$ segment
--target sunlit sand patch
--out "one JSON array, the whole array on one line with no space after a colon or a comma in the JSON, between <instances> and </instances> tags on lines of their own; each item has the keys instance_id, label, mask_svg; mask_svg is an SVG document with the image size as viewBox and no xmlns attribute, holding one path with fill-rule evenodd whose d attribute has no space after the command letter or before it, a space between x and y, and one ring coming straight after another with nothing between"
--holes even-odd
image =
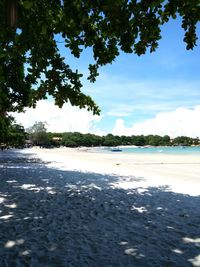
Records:
<instances>
[{"instance_id":1,"label":"sunlit sand patch","mask_svg":"<svg viewBox=\"0 0 200 267\"><path fill-rule=\"evenodd\" d=\"M125 181L117 181L119 182L111 183L110 184L112 188L120 188L125 190L129 189L133 189L143 186L145 187L145 183L143 182L137 181L133 182Z\"/></svg>"},{"instance_id":2,"label":"sunlit sand patch","mask_svg":"<svg viewBox=\"0 0 200 267\"><path fill-rule=\"evenodd\" d=\"M75 192L88 191L95 189L99 190L100 192L102 189L101 187L96 185L97 184L91 183L91 184L78 186L76 185L67 185L64 187L71 189L69 190L74 190Z\"/></svg>"},{"instance_id":3,"label":"sunlit sand patch","mask_svg":"<svg viewBox=\"0 0 200 267\"><path fill-rule=\"evenodd\" d=\"M16 183L18 181L14 180L8 180L5 182L10 183Z\"/></svg>"},{"instance_id":4,"label":"sunlit sand patch","mask_svg":"<svg viewBox=\"0 0 200 267\"><path fill-rule=\"evenodd\" d=\"M44 218L42 217L44 216L34 216L33 218L37 220L40 219Z\"/></svg>"},{"instance_id":5,"label":"sunlit sand patch","mask_svg":"<svg viewBox=\"0 0 200 267\"><path fill-rule=\"evenodd\" d=\"M123 245L127 245L129 243L126 241L122 241L118 244Z\"/></svg>"},{"instance_id":6,"label":"sunlit sand patch","mask_svg":"<svg viewBox=\"0 0 200 267\"><path fill-rule=\"evenodd\" d=\"M185 243L195 243L200 245L200 238L194 238L184 237L183 240Z\"/></svg>"},{"instance_id":7,"label":"sunlit sand patch","mask_svg":"<svg viewBox=\"0 0 200 267\"><path fill-rule=\"evenodd\" d=\"M23 189L28 189L32 188L36 186L35 184L24 184L20 187Z\"/></svg>"},{"instance_id":8,"label":"sunlit sand patch","mask_svg":"<svg viewBox=\"0 0 200 267\"><path fill-rule=\"evenodd\" d=\"M189 259L189 263L190 261L194 267L200 267L200 255L197 256L193 259Z\"/></svg>"},{"instance_id":9,"label":"sunlit sand patch","mask_svg":"<svg viewBox=\"0 0 200 267\"><path fill-rule=\"evenodd\" d=\"M28 166L19 166L13 165L15 166L6 166L7 169L29 169L32 167ZM13 162L8 162L11 163ZM4 167L3 165L2 167Z\"/></svg>"},{"instance_id":10,"label":"sunlit sand patch","mask_svg":"<svg viewBox=\"0 0 200 267\"><path fill-rule=\"evenodd\" d=\"M15 246L17 244L15 243L17 242L13 241L10 240L9 242L8 240L4 246L6 248L11 248Z\"/></svg>"},{"instance_id":11,"label":"sunlit sand patch","mask_svg":"<svg viewBox=\"0 0 200 267\"><path fill-rule=\"evenodd\" d=\"M22 239L18 239L14 241L15 240L11 240L7 241L5 245L3 246L6 248L11 248L17 245L21 245L24 244L24 239L20 238Z\"/></svg>"},{"instance_id":12,"label":"sunlit sand patch","mask_svg":"<svg viewBox=\"0 0 200 267\"><path fill-rule=\"evenodd\" d=\"M135 256L137 255L137 249L131 248L127 248L129 249L125 249L125 254Z\"/></svg>"},{"instance_id":13,"label":"sunlit sand patch","mask_svg":"<svg viewBox=\"0 0 200 267\"><path fill-rule=\"evenodd\" d=\"M139 212L139 213L143 213L149 211L144 207L137 207L133 205L131 209L132 211L136 211L135 210Z\"/></svg>"},{"instance_id":14,"label":"sunlit sand patch","mask_svg":"<svg viewBox=\"0 0 200 267\"><path fill-rule=\"evenodd\" d=\"M11 240L7 241L5 245L3 246L6 248L11 248L17 245L21 245L24 244L25 240L24 242L24 239L19 239L15 241Z\"/></svg>"},{"instance_id":15,"label":"sunlit sand patch","mask_svg":"<svg viewBox=\"0 0 200 267\"><path fill-rule=\"evenodd\" d=\"M4 202L6 199L7 198L1 197L0 198L0 204Z\"/></svg>"},{"instance_id":16,"label":"sunlit sand patch","mask_svg":"<svg viewBox=\"0 0 200 267\"><path fill-rule=\"evenodd\" d=\"M56 194L56 192L54 188L52 187L46 187L47 192L50 194Z\"/></svg>"},{"instance_id":17,"label":"sunlit sand patch","mask_svg":"<svg viewBox=\"0 0 200 267\"><path fill-rule=\"evenodd\" d=\"M26 256L30 254L32 252L30 250L26 250L22 252L20 252L21 257L22 256Z\"/></svg>"},{"instance_id":18,"label":"sunlit sand patch","mask_svg":"<svg viewBox=\"0 0 200 267\"><path fill-rule=\"evenodd\" d=\"M12 208L12 209L17 208L17 206L14 202L13 204L9 204L5 205L5 207Z\"/></svg>"},{"instance_id":19,"label":"sunlit sand patch","mask_svg":"<svg viewBox=\"0 0 200 267\"><path fill-rule=\"evenodd\" d=\"M29 216L25 217L24 216L23 220L27 220L31 218L32 217L27 217Z\"/></svg>"},{"instance_id":20,"label":"sunlit sand patch","mask_svg":"<svg viewBox=\"0 0 200 267\"><path fill-rule=\"evenodd\" d=\"M14 216L15 215L10 214L9 215L5 215L0 217L0 220L7 220Z\"/></svg>"},{"instance_id":21,"label":"sunlit sand patch","mask_svg":"<svg viewBox=\"0 0 200 267\"><path fill-rule=\"evenodd\" d=\"M38 187L34 184L24 184L20 186L15 186L16 188L20 188L24 190L35 191L35 192L39 192L45 188L39 187Z\"/></svg>"},{"instance_id":22,"label":"sunlit sand patch","mask_svg":"<svg viewBox=\"0 0 200 267\"><path fill-rule=\"evenodd\" d=\"M128 255L134 256L136 258L141 258L145 256L141 253L138 253L138 250L134 248L128 248L126 249L125 249L124 253Z\"/></svg>"},{"instance_id":23,"label":"sunlit sand patch","mask_svg":"<svg viewBox=\"0 0 200 267\"><path fill-rule=\"evenodd\" d=\"M167 226L167 228L173 230L177 230L175 228L171 226Z\"/></svg>"},{"instance_id":24,"label":"sunlit sand patch","mask_svg":"<svg viewBox=\"0 0 200 267\"><path fill-rule=\"evenodd\" d=\"M178 254L183 254L183 252L179 249L173 249L172 251Z\"/></svg>"}]
</instances>

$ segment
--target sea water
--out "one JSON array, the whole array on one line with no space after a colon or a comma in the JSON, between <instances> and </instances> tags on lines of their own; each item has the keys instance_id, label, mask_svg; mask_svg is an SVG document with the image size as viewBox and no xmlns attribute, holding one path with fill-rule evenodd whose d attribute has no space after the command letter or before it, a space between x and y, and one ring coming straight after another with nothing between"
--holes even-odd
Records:
<instances>
[{"instance_id":1,"label":"sea water","mask_svg":"<svg viewBox=\"0 0 200 267\"><path fill-rule=\"evenodd\" d=\"M200 146L191 146L193 147L187 146L189 147L185 146L165 147L160 147L162 146L156 147L130 147L126 146L128 147L121 147L119 148L123 151L117 152L112 152L110 147L105 147L101 149L101 152L120 153L139 153L156 154L160 154L158 153L165 154L188 154L199 155L200 157Z\"/></svg>"}]
</instances>

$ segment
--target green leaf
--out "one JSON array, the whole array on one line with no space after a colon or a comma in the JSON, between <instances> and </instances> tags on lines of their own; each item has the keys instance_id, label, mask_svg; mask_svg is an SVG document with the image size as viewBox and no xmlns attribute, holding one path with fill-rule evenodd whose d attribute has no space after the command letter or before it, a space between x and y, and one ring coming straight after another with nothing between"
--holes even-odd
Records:
<instances>
[{"instance_id":1,"label":"green leaf","mask_svg":"<svg viewBox=\"0 0 200 267\"><path fill-rule=\"evenodd\" d=\"M23 4L22 4L25 9L27 9L27 10L32 8L33 4L33 2L31 1L24 1Z\"/></svg>"},{"instance_id":2,"label":"green leaf","mask_svg":"<svg viewBox=\"0 0 200 267\"><path fill-rule=\"evenodd\" d=\"M44 23L42 26L42 34L44 34L45 35L47 31L47 27Z\"/></svg>"}]
</instances>

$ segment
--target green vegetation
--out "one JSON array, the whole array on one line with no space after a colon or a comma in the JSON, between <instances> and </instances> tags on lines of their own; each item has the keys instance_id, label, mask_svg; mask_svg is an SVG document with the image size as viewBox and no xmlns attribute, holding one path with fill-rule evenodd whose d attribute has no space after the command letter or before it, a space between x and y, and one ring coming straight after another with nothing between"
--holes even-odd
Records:
<instances>
[{"instance_id":1,"label":"green vegetation","mask_svg":"<svg viewBox=\"0 0 200 267\"><path fill-rule=\"evenodd\" d=\"M13 118L14 117L8 116L10 117L1 118L0 116L0 145L2 149L6 147L23 147L25 143L26 135L24 128L24 127L18 124L16 124Z\"/></svg>"},{"instance_id":2,"label":"green vegetation","mask_svg":"<svg viewBox=\"0 0 200 267\"><path fill-rule=\"evenodd\" d=\"M92 134L84 134L76 132L72 133L71 132L67 133L57 134L52 133L48 133L51 138L56 137L62 137L58 144L68 147L75 147L84 146L88 147L97 146L111 146L128 145L145 146L149 145L154 146L179 146L177 145L185 146L196 145L200 144L199 138L192 138L183 136L172 139L168 136L150 135L145 136L143 135L121 136L115 136L111 134L104 136L99 136ZM53 145L52 141L49 142Z\"/></svg>"},{"instance_id":3,"label":"green vegetation","mask_svg":"<svg viewBox=\"0 0 200 267\"><path fill-rule=\"evenodd\" d=\"M31 140L34 145L41 146L49 146L50 144L50 139L48 134L47 133L46 127L46 123L42 122L35 122L34 125L27 129L28 136L29 140Z\"/></svg>"}]
</instances>

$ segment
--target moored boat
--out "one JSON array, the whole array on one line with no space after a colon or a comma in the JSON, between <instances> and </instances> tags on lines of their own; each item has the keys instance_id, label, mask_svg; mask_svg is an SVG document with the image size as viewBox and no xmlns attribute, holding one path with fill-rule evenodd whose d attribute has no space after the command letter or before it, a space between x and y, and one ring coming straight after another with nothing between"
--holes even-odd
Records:
<instances>
[{"instance_id":1,"label":"moored boat","mask_svg":"<svg viewBox=\"0 0 200 267\"><path fill-rule=\"evenodd\" d=\"M120 148L114 147L116 148L111 148L111 151L114 152L122 152L122 149Z\"/></svg>"}]
</instances>

